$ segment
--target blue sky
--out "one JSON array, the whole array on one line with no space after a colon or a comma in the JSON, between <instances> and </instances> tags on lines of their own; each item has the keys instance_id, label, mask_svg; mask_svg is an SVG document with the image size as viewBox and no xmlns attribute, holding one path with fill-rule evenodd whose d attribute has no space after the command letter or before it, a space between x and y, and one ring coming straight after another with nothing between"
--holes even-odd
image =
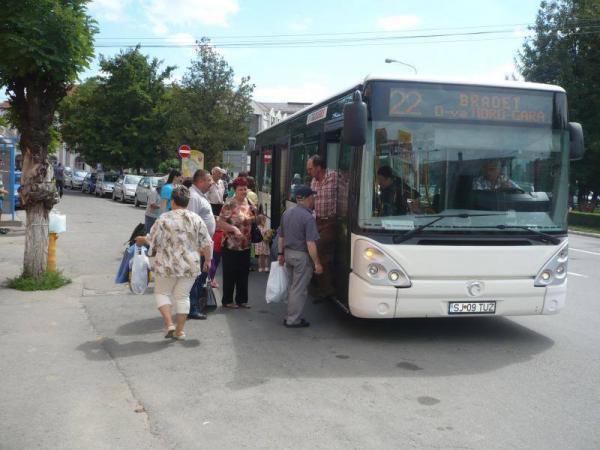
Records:
<instances>
[{"instance_id":1,"label":"blue sky","mask_svg":"<svg viewBox=\"0 0 600 450\"><path fill-rule=\"evenodd\" d=\"M301 1L267 0L94 0L89 7L90 14L99 22L100 33L96 45L116 44L155 43L167 44L188 43L203 36L211 36L215 43L283 39L302 40L314 38L336 39L345 46L301 48L225 48L220 50L238 76L249 75L256 86L254 99L266 101L315 101L352 85L369 73L407 75L412 74L411 68L397 64L384 64L385 57L401 60L417 67L419 75L471 79L503 80L505 74L514 71L514 58L523 43L527 24L534 23L539 5L539 0L308 0ZM143 53L163 59L166 64L179 66L175 77L180 77L195 54L191 48L142 48ZM474 36L454 36L396 41L374 40L377 45L357 46L353 39L415 35L438 33L442 34L500 30L504 32ZM96 53L109 56L119 52L114 48L97 48ZM287 34L300 36L252 38L239 36L269 36ZM96 63L81 78L95 73L98 67ZM323 33L350 33L326 36Z\"/></svg>"}]
</instances>

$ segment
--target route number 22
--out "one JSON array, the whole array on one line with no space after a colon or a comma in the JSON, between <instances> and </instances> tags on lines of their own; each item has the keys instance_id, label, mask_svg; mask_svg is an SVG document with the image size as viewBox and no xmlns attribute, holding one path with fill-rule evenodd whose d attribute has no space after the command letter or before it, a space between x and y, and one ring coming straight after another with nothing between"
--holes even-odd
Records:
<instances>
[{"instance_id":1,"label":"route number 22","mask_svg":"<svg viewBox=\"0 0 600 450\"><path fill-rule=\"evenodd\" d=\"M390 99L389 116L421 115L420 111L415 111L422 101L422 98L421 94L415 91L407 91L400 89L391 89L390 94Z\"/></svg>"}]
</instances>

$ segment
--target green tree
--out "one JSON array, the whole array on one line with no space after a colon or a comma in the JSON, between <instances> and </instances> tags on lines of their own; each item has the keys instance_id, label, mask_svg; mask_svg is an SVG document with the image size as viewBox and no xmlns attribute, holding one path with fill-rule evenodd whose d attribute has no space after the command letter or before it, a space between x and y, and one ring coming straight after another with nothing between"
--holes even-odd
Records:
<instances>
[{"instance_id":1,"label":"green tree","mask_svg":"<svg viewBox=\"0 0 600 450\"><path fill-rule=\"evenodd\" d=\"M166 144L174 153L180 144L187 144L193 148L204 152L206 168L221 163L223 150L242 148L247 141L249 129L249 121L251 113L251 98L254 87L249 77L242 77L237 87L234 81L234 72L223 57L218 53L206 38L197 43L196 58L188 69L180 84L173 86L169 117L170 121Z\"/></svg>"},{"instance_id":2,"label":"green tree","mask_svg":"<svg viewBox=\"0 0 600 450\"><path fill-rule=\"evenodd\" d=\"M541 2L535 25L530 28L534 33L532 37L526 40L518 57L519 68L526 80L560 85L566 90L569 98L569 120L580 122L584 128L586 151L584 159L571 165L571 180L572 190L577 183L579 190L580 200L591 191L600 193L600 127L596 124L600 123L600 34L597 29L600 24L600 3L596 0L558 0Z\"/></svg>"},{"instance_id":3,"label":"green tree","mask_svg":"<svg viewBox=\"0 0 600 450\"><path fill-rule=\"evenodd\" d=\"M61 110L63 136L68 145L76 150L90 163L100 163L109 168L156 168L164 158L166 153L162 146L168 120L165 100L166 92L165 82L175 68L170 66L161 71L161 62L155 58L151 60L136 47L108 59L101 57L100 64L103 75L87 81L76 89L74 94L65 100Z\"/></svg>"},{"instance_id":4,"label":"green tree","mask_svg":"<svg viewBox=\"0 0 600 450\"><path fill-rule=\"evenodd\" d=\"M23 157L22 183L27 218L23 274L38 278L44 273L47 263L48 229L48 214L54 202L54 187L51 182L52 173L48 161L48 148L52 138L50 129L53 123L57 106L81 71L88 66L93 56L93 37L97 30L95 23L86 13L87 0L5 0L2 5L2 19L0 23L0 86L5 87L11 106L11 121L20 132L20 147Z\"/></svg>"}]
</instances>

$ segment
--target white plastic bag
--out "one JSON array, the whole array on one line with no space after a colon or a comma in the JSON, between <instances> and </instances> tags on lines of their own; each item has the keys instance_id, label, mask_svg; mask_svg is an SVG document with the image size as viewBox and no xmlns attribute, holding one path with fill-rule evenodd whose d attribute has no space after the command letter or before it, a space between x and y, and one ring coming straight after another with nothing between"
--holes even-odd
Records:
<instances>
[{"instance_id":1,"label":"white plastic bag","mask_svg":"<svg viewBox=\"0 0 600 450\"><path fill-rule=\"evenodd\" d=\"M62 214L54 209L49 212L49 233L61 233L66 232L66 216Z\"/></svg>"},{"instance_id":2,"label":"white plastic bag","mask_svg":"<svg viewBox=\"0 0 600 450\"><path fill-rule=\"evenodd\" d=\"M266 303L276 303L286 301L287 297L288 285L287 271L285 267L280 265L277 261L271 262L271 266L266 289Z\"/></svg>"},{"instance_id":3,"label":"white plastic bag","mask_svg":"<svg viewBox=\"0 0 600 450\"><path fill-rule=\"evenodd\" d=\"M147 249L144 247L135 246L134 255L130 263L131 264L130 279L130 289L132 293L140 295L145 293L148 287L149 279L150 262L147 256Z\"/></svg>"}]
</instances>

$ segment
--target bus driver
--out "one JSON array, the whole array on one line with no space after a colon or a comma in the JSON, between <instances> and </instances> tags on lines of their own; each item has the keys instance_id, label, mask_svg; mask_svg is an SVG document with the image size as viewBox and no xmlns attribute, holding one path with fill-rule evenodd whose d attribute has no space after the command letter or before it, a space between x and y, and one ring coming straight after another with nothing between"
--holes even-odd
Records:
<instances>
[{"instance_id":1,"label":"bus driver","mask_svg":"<svg viewBox=\"0 0 600 450\"><path fill-rule=\"evenodd\" d=\"M514 190L523 191L518 185L507 177L502 172L502 166L500 160L487 160L482 167L482 175L474 179L472 189L478 191Z\"/></svg>"}]
</instances>

